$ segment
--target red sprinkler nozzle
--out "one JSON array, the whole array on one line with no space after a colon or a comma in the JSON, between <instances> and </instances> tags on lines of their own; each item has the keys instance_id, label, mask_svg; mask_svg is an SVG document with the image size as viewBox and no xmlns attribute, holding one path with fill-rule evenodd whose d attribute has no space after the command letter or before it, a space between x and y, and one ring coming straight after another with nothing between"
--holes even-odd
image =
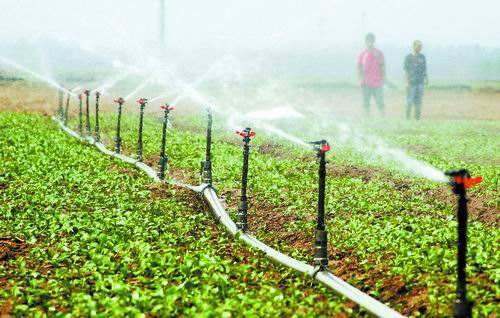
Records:
<instances>
[{"instance_id":1,"label":"red sprinkler nozzle","mask_svg":"<svg viewBox=\"0 0 500 318\"><path fill-rule=\"evenodd\" d=\"M83 98L83 94L79 94L78 97L79 100L82 100Z\"/></svg>"},{"instance_id":2,"label":"red sprinkler nozzle","mask_svg":"<svg viewBox=\"0 0 500 318\"><path fill-rule=\"evenodd\" d=\"M115 98L114 102L120 104L118 105L122 105L126 102L125 101L122 97L120 97L116 99Z\"/></svg>"},{"instance_id":3,"label":"red sprinkler nozzle","mask_svg":"<svg viewBox=\"0 0 500 318\"><path fill-rule=\"evenodd\" d=\"M482 182L483 180L484 179L480 176L476 177L469 177L455 176L454 178L454 182L457 184L463 184L466 189L470 188Z\"/></svg>"},{"instance_id":4,"label":"red sprinkler nozzle","mask_svg":"<svg viewBox=\"0 0 500 318\"><path fill-rule=\"evenodd\" d=\"M159 107L163 110L166 110L171 111L175 109L175 107L168 104L164 104L166 105L162 105Z\"/></svg>"},{"instance_id":5,"label":"red sprinkler nozzle","mask_svg":"<svg viewBox=\"0 0 500 318\"><path fill-rule=\"evenodd\" d=\"M331 150L331 146L329 144L326 140L319 140L321 141L310 142L311 146L312 144L316 150L320 153L325 153Z\"/></svg>"},{"instance_id":6,"label":"red sprinkler nozzle","mask_svg":"<svg viewBox=\"0 0 500 318\"><path fill-rule=\"evenodd\" d=\"M320 149L321 152L325 153L329 151L330 149L331 151L331 148L329 144L327 143L325 143L325 145L324 143Z\"/></svg>"},{"instance_id":7,"label":"red sprinkler nozzle","mask_svg":"<svg viewBox=\"0 0 500 318\"><path fill-rule=\"evenodd\" d=\"M445 174L451 178L452 178L452 185L462 185L466 189L470 188L482 182L483 180L484 179L480 176L476 177L471 177L469 172L464 169L460 169L462 170L454 170L445 172Z\"/></svg>"},{"instance_id":8,"label":"red sprinkler nozzle","mask_svg":"<svg viewBox=\"0 0 500 318\"><path fill-rule=\"evenodd\" d=\"M235 132L236 134L241 136L241 137L245 138L250 137L248 138L253 139L255 136L255 132L253 131L249 131L246 130L242 131L237 131Z\"/></svg>"},{"instance_id":9,"label":"red sprinkler nozzle","mask_svg":"<svg viewBox=\"0 0 500 318\"><path fill-rule=\"evenodd\" d=\"M148 100L145 98L141 98L137 100L137 103L140 105L146 104Z\"/></svg>"}]
</instances>

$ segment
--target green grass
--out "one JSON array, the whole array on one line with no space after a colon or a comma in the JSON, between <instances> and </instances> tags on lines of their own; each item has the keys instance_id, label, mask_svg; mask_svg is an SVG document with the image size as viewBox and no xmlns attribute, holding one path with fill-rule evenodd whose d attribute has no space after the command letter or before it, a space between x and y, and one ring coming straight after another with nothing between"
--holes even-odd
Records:
<instances>
[{"instance_id":1,"label":"green grass","mask_svg":"<svg viewBox=\"0 0 500 318\"><path fill-rule=\"evenodd\" d=\"M93 147L82 145L64 133L48 117L0 112L0 235L3 249L7 239L18 245L18 250L5 259L0 259L0 310L17 317L66 317L75 316L124 317L166 316L229 317L330 316L353 311L336 294L285 268L273 265L263 256L250 251L229 239L193 195L178 188L152 186L144 175L122 163L104 156Z\"/></svg>"},{"instance_id":2,"label":"green grass","mask_svg":"<svg viewBox=\"0 0 500 318\"><path fill-rule=\"evenodd\" d=\"M456 229L454 198L447 186L399 173L393 167L383 168L377 167L349 149L339 148L334 144L328 177L327 217L332 271L351 283L408 315L451 316L455 285ZM258 218L251 229L262 240L300 259L311 262L312 250L306 246L313 238L317 180L314 154L288 145L284 145L279 156L257 152L258 146L270 142L269 137L259 134L255 141L250 163L250 183L253 206L250 211L250 218ZM443 122L420 123L387 122L373 122L369 127L391 140L391 144L406 146L409 153L442 169L467 167L475 174L483 175L486 182L472 191L472 200L481 201L486 212L494 215L498 210L497 179L498 142L492 138L499 127L497 122ZM476 301L475 312L478 316L494 315L496 309L495 300L499 295L500 272L497 265L500 261L496 248L500 240L499 227L475 215L469 226L469 296ZM241 148L238 137L217 132L214 144L214 170L215 186L227 200L234 214L238 198L237 193L241 171ZM204 151L204 134L183 130L170 130L168 137L168 153L172 169L178 174L197 175ZM154 164L158 156L160 133L160 121L148 117L145 128L145 160ZM124 122L124 139L129 155L135 151L137 118L127 113ZM115 117L109 114L104 116L103 125L109 141L113 134ZM190 118L177 120L177 124L186 121L194 128L203 121ZM471 149L465 156L463 148ZM351 173L361 168L361 173Z\"/></svg>"}]
</instances>

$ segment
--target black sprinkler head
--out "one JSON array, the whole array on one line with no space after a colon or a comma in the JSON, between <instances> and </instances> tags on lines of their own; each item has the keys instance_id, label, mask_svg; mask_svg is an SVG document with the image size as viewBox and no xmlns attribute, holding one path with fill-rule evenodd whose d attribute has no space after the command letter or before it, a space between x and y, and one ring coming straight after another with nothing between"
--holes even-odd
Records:
<instances>
[{"instance_id":1,"label":"black sprinkler head","mask_svg":"<svg viewBox=\"0 0 500 318\"><path fill-rule=\"evenodd\" d=\"M329 144L326 140L318 140L320 141L309 142L309 144L313 145L313 147L317 152L318 150L318 154L320 154L328 152L331 148Z\"/></svg>"},{"instance_id":2,"label":"black sprinkler head","mask_svg":"<svg viewBox=\"0 0 500 318\"><path fill-rule=\"evenodd\" d=\"M481 176L475 177L471 177L469 171L465 169L461 169L457 170L450 170L445 172L446 176L450 177L450 181L449 183L453 188L453 193L458 194L465 193L466 189L467 189L482 182L483 178Z\"/></svg>"},{"instance_id":3,"label":"black sprinkler head","mask_svg":"<svg viewBox=\"0 0 500 318\"><path fill-rule=\"evenodd\" d=\"M125 101L122 97L118 97L120 98L115 99L114 102L120 105L122 105L126 102Z\"/></svg>"},{"instance_id":4,"label":"black sprinkler head","mask_svg":"<svg viewBox=\"0 0 500 318\"><path fill-rule=\"evenodd\" d=\"M457 177L470 177L470 174L468 170L464 169L460 169L458 170L449 170L445 172L445 175L448 176L452 178Z\"/></svg>"}]
</instances>

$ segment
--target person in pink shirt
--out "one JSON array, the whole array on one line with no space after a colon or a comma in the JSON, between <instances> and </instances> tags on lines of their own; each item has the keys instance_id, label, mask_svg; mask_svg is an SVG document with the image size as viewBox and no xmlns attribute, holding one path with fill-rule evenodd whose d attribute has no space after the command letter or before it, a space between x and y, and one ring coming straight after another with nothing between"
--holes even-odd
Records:
<instances>
[{"instance_id":1,"label":"person in pink shirt","mask_svg":"<svg viewBox=\"0 0 500 318\"><path fill-rule=\"evenodd\" d=\"M363 104L366 114L369 114L370 110L370 103L372 96L374 98L380 113L384 116L384 103L383 88L385 76L385 62L383 53L375 47L375 35L372 33L368 33L365 38L366 45L366 49L361 52L358 61L358 73L363 95Z\"/></svg>"}]
</instances>

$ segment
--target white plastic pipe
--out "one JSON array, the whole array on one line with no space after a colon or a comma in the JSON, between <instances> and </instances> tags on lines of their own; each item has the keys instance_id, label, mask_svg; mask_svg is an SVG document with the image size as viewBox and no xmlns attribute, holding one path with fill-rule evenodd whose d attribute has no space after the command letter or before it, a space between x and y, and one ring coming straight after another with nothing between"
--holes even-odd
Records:
<instances>
[{"instance_id":1,"label":"white plastic pipe","mask_svg":"<svg viewBox=\"0 0 500 318\"><path fill-rule=\"evenodd\" d=\"M388 318L405 317L382 303L352 286L340 278L335 276L331 273L326 271L319 271L318 273L314 267L290 257L268 246L254 237L248 234L239 232L235 224L222 206L218 197L213 189L209 187L204 188L203 195L210 206L217 219L225 226L229 233L241 239L251 246L258 249L263 252L270 258L277 262L313 277L320 282L360 305L370 312L380 317Z\"/></svg>"}]
</instances>

